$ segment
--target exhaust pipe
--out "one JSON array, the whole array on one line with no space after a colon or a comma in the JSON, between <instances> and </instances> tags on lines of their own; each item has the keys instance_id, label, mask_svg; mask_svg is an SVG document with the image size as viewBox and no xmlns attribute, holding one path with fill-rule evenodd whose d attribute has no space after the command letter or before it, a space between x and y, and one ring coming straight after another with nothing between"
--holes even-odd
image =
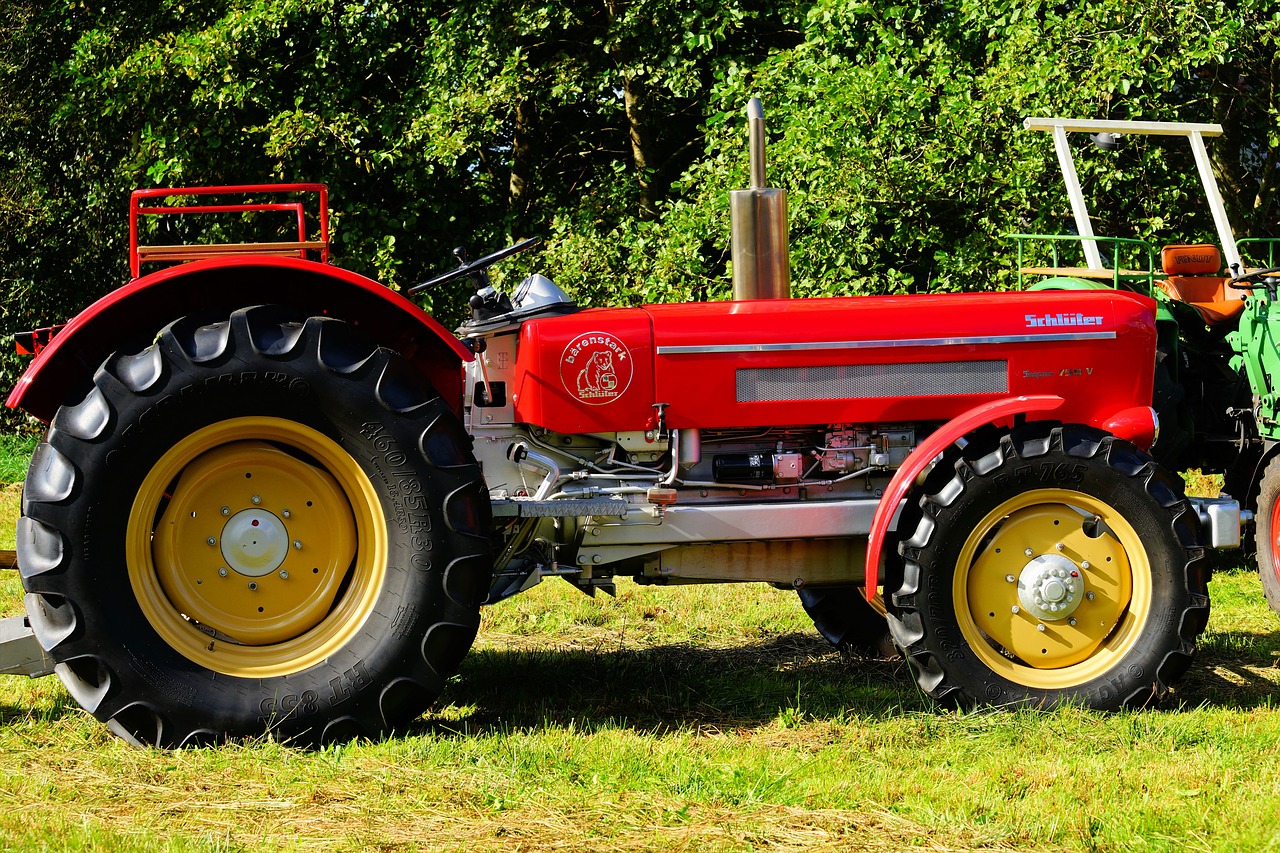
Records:
<instances>
[{"instance_id":1,"label":"exhaust pipe","mask_svg":"<svg viewBox=\"0 0 1280 853\"><path fill-rule=\"evenodd\" d=\"M765 187L765 129L763 109L759 99L752 97L747 104L749 139L751 189L730 191L731 221L731 253L733 268L733 300L789 298L789 264L787 198L786 190Z\"/></svg>"}]
</instances>

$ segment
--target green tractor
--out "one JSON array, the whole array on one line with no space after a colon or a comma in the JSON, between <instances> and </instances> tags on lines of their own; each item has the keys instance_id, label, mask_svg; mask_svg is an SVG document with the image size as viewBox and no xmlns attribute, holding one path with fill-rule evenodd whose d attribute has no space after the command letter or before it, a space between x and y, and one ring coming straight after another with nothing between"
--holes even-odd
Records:
<instances>
[{"instance_id":1,"label":"green tractor","mask_svg":"<svg viewBox=\"0 0 1280 853\"><path fill-rule=\"evenodd\" d=\"M1160 433L1153 452L1162 463L1175 470L1194 468L1223 475L1223 491L1238 499L1242 509L1253 513L1255 524L1252 546L1268 604L1280 614L1280 267L1277 256L1280 240L1270 238L1235 239L1207 154L1205 139L1223 133L1220 124L1027 118L1025 129L1051 132L1071 204L1076 234L1014 234L1020 286L1031 290L1128 289L1157 299L1158 347L1153 404L1160 418ZM1144 240L1095 235L1069 143L1069 133L1088 133L1099 148L1113 150L1123 135L1145 135L1184 138L1190 145L1217 233L1218 245L1204 243L1157 246Z\"/></svg>"}]
</instances>

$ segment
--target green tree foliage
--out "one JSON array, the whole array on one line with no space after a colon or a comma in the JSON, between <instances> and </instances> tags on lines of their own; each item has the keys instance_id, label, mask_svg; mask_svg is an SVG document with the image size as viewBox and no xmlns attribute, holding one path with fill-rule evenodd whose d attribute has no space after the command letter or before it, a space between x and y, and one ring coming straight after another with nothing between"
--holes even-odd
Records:
<instances>
[{"instance_id":1,"label":"green tree foliage","mask_svg":"<svg viewBox=\"0 0 1280 853\"><path fill-rule=\"evenodd\" d=\"M542 268L586 304L723 298L729 293L727 191L747 185L743 107L750 94L763 96L770 128L769 179L791 192L793 289L797 295L1007 287L1013 270L1002 235L1011 231L1062 231L1069 211L1048 137L1020 127L1027 115L1222 122L1227 133L1210 147L1238 233L1273 234L1277 221L1276 168L1280 153L1280 16L1266 0L1039 2L1032 0L948 0L914 5L838 0L559 0L396 3L376 0L170 0L92 4L67 0L9 0L0 29L0 330L31 328L64 318L126 280L126 202L133 187L319 180L330 185L337 262L393 285L412 284L450 265L449 248L462 244L481 252L531 234L548 239L546 251L507 262L499 277ZM1132 139L1119 154L1091 152L1079 160L1100 233L1177 241L1213 237L1188 152L1159 139ZM452 290L430 296L445 322L460 318L464 293ZM3 377L10 386L20 364L5 355Z\"/></svg>"},{"instance_id":2,"label":"green tree foliage","mask_svg":"<svg viewBox=\"0 0 1280 853\"><path fill-rule=\"evenodd\" d=\"M1001 234L1016 231L1062 232L1068 221L1068 206L1049 135L1024 131L1020 120L1031 115L1224 122L1228 135L1213 148L1238 231L1257 233L1275 226L1276 208L1271 173L1277 158L1276 16L1261 2L1248 8L1156 2L1052 5L1022 2L965 2L895 7L869 2L819 4L810 11L804 43L724 82L715 95L726 113L753 91L761 91L781 126L771 152L777 182L792 189L793 273L799 293L910 291L989 288L1007 282L1013 270ZM1133 138L1119 156L1081 151L1082 177L1098 221L1097 233L1174 240L1211 237L1212 231L1188 145ZM708 147L735 161L734 136L741 133L737 115L716 124Z\"/></svg>"}]
</instances>

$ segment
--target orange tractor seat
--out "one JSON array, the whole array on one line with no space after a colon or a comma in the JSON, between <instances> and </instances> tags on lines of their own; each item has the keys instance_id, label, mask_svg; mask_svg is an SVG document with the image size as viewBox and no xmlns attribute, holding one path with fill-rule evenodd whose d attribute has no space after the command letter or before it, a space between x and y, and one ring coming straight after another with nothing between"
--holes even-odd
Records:
<instances>
[{"instance_id":1,"label":"orange tractor seat","mask_svg":"<svg viewBox=\"0 0 1280 853\"><path fill-rule=\"evenodd\" d=\"M1193 307L1210 328L1233 323L1244 309L1243 292L1230 285L1230 278L1221 275L1221 254L1217 247L1207 244L1165 246L1161 253L1161 265L1166 278L1155 283L1168 295Z\"/></svg>"}]
</instances>

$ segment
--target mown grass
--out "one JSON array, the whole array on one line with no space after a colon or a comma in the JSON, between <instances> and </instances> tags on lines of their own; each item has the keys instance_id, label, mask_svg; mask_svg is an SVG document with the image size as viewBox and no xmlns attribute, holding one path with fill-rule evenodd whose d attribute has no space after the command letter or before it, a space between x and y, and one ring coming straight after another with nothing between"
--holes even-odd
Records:
<instances>
[{"instance_id":1,"label":"mown grass","mask_svg":"<svg viewBox=\"0 0 1280 853\"><path fill-rule=\"evenodd\" d=\"M26 474L27 464L37 442L34 436L24 437L0 434L0 550L11 550L15 548L14 535L20 508L21 483ZM0 617L9 616L21 612L21 583L15 572L0 572Z\"/></svg>"},{"instance_id":2,"label":"mown grass","mask_svg":"<svg viewBox=\"0 0 1280 853\"><path fill-rule=\"evenodd\" d=\"M1280 795L1280 620L1264 605L1255 575L1241 569L1218 574L1212 586L1215 608L1195 666L1166 708L1108 715L1081 711L958 714L937 709L917 691L902 663L846 660L815 635L793 594L753 586L653 589L622 582L617 599L590 599L562 583L549 583L486 611L480 640L436 709L394 740L308 752L268 742L169 753L129 748L74 706L56 680L0 679L0 848L130 851L349 850L687 850L1278 850L1280 827L1272 816ZM14 613L16 593L6 584L0 606Z\"/></svg>"},{"instance_id":3,"label":"mown grass","mask_svg":"<svg viewBox=\"0 0 1280 853\"><path fill-rule=\"evenodd\" d=\"M0 434L0 485L20 483L25 477L29 460L38 440L35 435L21 436Z\"/></svg>"}]
</instances>

